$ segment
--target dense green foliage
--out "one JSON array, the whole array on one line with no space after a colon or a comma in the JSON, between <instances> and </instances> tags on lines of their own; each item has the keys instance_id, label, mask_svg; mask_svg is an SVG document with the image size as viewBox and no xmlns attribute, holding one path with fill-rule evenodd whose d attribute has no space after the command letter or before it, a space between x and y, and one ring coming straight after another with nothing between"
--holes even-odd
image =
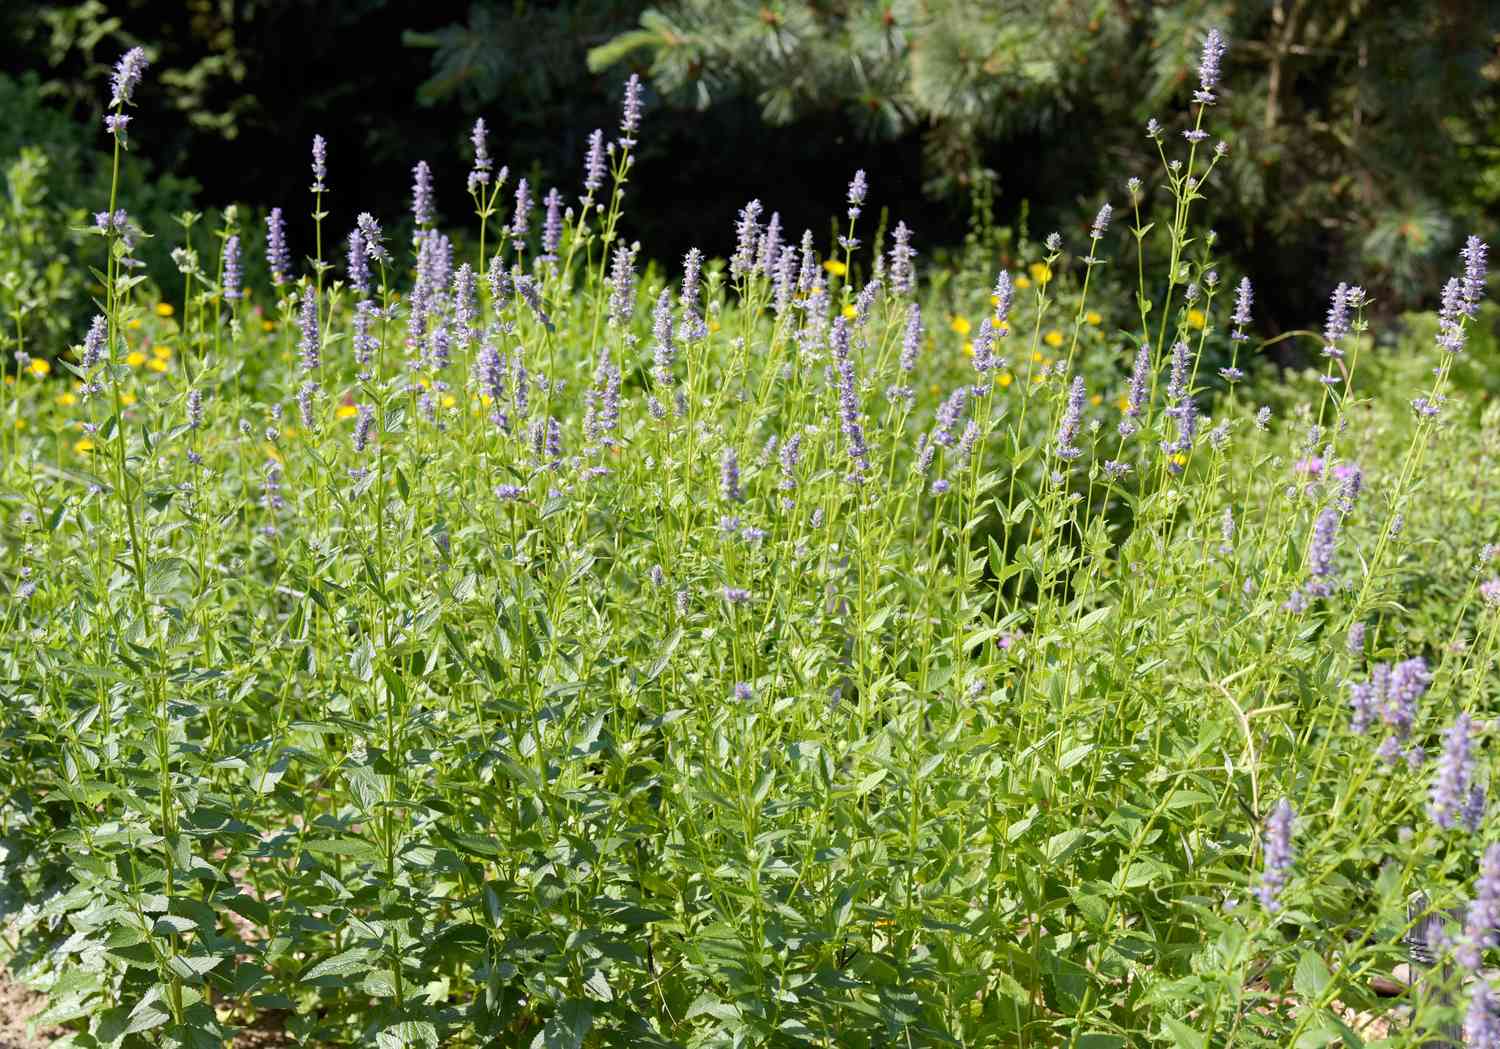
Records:
<instances>
[{"instance_id":1,"label":"dense green foliage","mask_svg":"<svg viewBox=\"0 0 1500 1049\"><path fill-rule=\"evenodd\" d=\"M1493 963L1500 885L1493 785L1500 591L1493 554L1500 443L1495 308L1486 304L1481 245L1470 243L1435 346L1430 314L1377 335L1357 293L1330 319L1318 370L1278 375L1197 214L1228 168L1177 140L1090 234L1036 238L978 222L960 264L912 284L857 175L838 231L782 253L753 208L742 214L736 256L666 282L621 236L634 130L615 141L599 188L576 193L554 236L534 211L511 212L515 184L480 166L468 241L456 252L420 209L413 238L350 242L323 209L348 163L335 151L291 237L323 249L243 288L232 255L200 252L161 297L131 264L139 231L111 226L86 240L101 281L97 327L60 361L26 360L0 394L0 908L9 970L44 992L72 1047L212 1046L257 1023L304 1045L609 1046L1407 1046L1490 1008L1474 957ZM1446 928L1432 979L1381 998L1419 924ZM1403 669L1414 694L1351 723L1353 687ZM258 244L243 212L227 208L207 244ZM1478 722L1468 763L1445 754L1467 714ZM1141 274L1134 298L1117 296L1110 270ZM1173 124L1217 128L1205 105Z\"/></svg>"}]
</instances>

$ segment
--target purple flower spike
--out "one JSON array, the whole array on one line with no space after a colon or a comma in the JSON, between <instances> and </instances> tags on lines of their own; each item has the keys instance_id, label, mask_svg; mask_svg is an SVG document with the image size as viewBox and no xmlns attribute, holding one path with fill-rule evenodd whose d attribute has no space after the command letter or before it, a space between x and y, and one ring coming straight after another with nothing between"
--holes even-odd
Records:
<instances>
[{"instance_id":1,"label":"purple flower spike","mask_svg":"<svg viewBox=\"0 0 1500 1049\"><path fill-rule=\"evenodd\" d=\"M281 208L272 208L267 219L267 263L271 272L273 285L279 287L285 283L291 275L291 262L290 255L286 242L285 222Z\"/></svg>"},{"instance_id":2,"label":"purple flower spike","mask_svg":"<svg viewBox=\"0 0 1500 1049\"><path fill-rule=\"evenodd\" d=\"M1452 727L1444 732L1444 746L1432 787L1428 809L1429 815L1437 826L1444 830L1452 829L1459 821L1471 793L1474 767L1471 734L1472 722L1467 714L1461 714Z\"/></svg>"},{"instance_id":3,"label":"purple flower spike","mask_svg":"<svg viewBox=\"0 0 1500 1049\"><path fill-rule=\"evenodd\" d=\"M1210 30L1203 45L1199 67L1200 89L1194 93L1194 100L1205 105L1211 105L1217 100L1214 91L1218 84L1221 74L1221 60L1227 49L1227 44L1219 30L1215 28Z\"/></svg>"},{"instance_id":4,"label":"purple flower spike","mask_svg":"<svg viewBox=\"0 0 1500 1049\"><path fill-rule=\"evenodd\" d=\"M1264 839L1264 869L1257 895L1268 914L1275 914L1281 909L1280 894L1287 882L1293 861L1292 837L1294 818L1294 812L1289 802L1284 797L1273 811L1267 823Z\"/></svg>"},{"instance_id":5,"label":"purple flower spike","mask_svg":"<svg viewBox=\"0 0 1500 1049\"><path fill-rule=\"evenodd\" d=\"M1459 962L1472 973L1479 971L1483 950L1500 946L1500 841L1489 845L1481 858L1480 871L1475 883L1475 895L1466 912L1463 937L1457 955Z\"/></svg>"},{"instance_id":6,"label":"purple flower spike","mask_svg":"<svg viewBox=\"0 0 1500 1049\"><path fill-rule=\"evenodd\" d=\"M432 226L436 220L431 171L429 165L424 161L419 161L413 169L413 215L415 223L420 227Z\"/></svg>"},{"instance_id":7,"label":"purple flower spike","mask_svg":"<svg viewBox=\"0 0 1500 1049\"><path fill-rule=\"evenodd\" d=\"M627 150L636 144L635 136L640 126L642 108L642 83L638 74L632 74L626 83L622 113L620 144Z\"/></svg>"},{"instance_id":8,"label":"purple flower spike","mask_svg":"<svg viewBox=\"0 0 1500 1049\"><path fill-rule=\"evenodd\" d=\"M597 129L589 136L589 144L585 160L585 175L584 186L586 191L583 201L590 201L596 191L602 187L607 170L606 160L602 129Z\"/></svg>"},{"instance_id":9,"label":"purple flower spike","mask_svg":"<svg viewBox=\"0 0 1500 1049\"><path fill-rule=\"evenodd\" d=\"M111 84L112 96L108 106L115 107L132 104L133 94L149 64L145 51L140 47L135 47L128 50L118 61L112 76Z\"/></svg>"},{"instance_id":10,"label":"purple flower spike","mask_svg":"<svg viewBox=\"0 0 1500 1049\"><path fill-rule=\"evenodd\" d=\"M320 134L315 134L312 143L312 171L315 179L310 191L316 194L326 192L327 188L324 181L327 175L326 154L326 141Z\"/></svg>"},{"instance_id":11,"label":"purple flower spike","mask_svg":"<svg viewBox=\"0 0 1500 1049\"><path fill-rule=\"evenodd\" d=\"M474 148L474 158L473 167L468 178L468 189L471 194L477 194L481 187L487 187L491 181L492 161L487 148L487 128L483 118L477 118L473 127L470 138Z\"/></svg>"},{"instance_id":12,"label":"purple flower spike","mask_svg":"<svg viewBox=\"0 0 1500 1049\"><path fill-rule=\"evenodd\" d=\"M1066 460L1076 459L1082 454L1082 450L1074 444L1078 431L1086 395L1083 377L1081 375L1074 378L1069 394L1067 406L1056 437L1056 452L1059 458Z\"/></svg>"},{"instance_id":13,"label":"purple flower spike","mask_svg":"<svg viewBox=\"0 0 1500 1049\"><path fill-rule=\"evenodd\" d=\"M1481 976L1475 982L1464 1024L1464 1044L1467 1049L1500 1049L1500 998L1489 984L1486 977Z\"/></svg>"},{"instance_id":14,"label":"purple flower spike","mask_svg":"<svg viewBox=\"0 0 1500 1049\"><path fill-rule=\"evenodd\" d=\"M238 235L230 235L225 241L222 248L223 292L225 299L234 301L243 297L240 246L240 241Z\"/></svg>"}]
</instances>

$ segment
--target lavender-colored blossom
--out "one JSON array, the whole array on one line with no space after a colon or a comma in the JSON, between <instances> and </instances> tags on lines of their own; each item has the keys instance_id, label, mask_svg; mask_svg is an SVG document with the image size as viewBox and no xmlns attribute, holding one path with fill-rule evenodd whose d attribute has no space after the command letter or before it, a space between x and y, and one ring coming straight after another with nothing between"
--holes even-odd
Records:
<instances>
[{"instance_id":1,"label":"lavender-colored blossom","mask_svg":"<svg viewBox=\"0 0 1500 1049\"><path fill-rule=\"evenodd\" d=\"M1341 513L1352 514L1357 499L1363 487L1363 475L1359 465L1352 463L1342 463L1333 468L1333 476L1339 481L1338 504Z\"/></svg>"},{"instance_id":2,"label":"lavender-colored blossom","mask_svg":"<svg viewBox=\"0 0 1500 1049\"><path fill-rule=\"evenodd\" d=\"M1346 283L1342 282L1337 285L1332 294L1324 331L1325 353L1338 350L1338 343L1350 333L1349 301L1351 287Z\"/></svg>"},{"instance_id":3,"label":"lavender-colored blossom","mask_svg":"<svg viewBox=\"0 0 1500 1049\"><path fill-rule=\"evenodd\" d=\"M1476 236L1471 235L1467 238L1465 246L1460 252L1465 264L1465 270L1462 282L1462 304L1458 310L1470 320L1477 318L1479 304L1484 295L1487 270L1487 246Z\"/></svg>"},{"instance_id":4,"label":"lavender-colored blossom","mask_svg":"<svg viewBox=\"0 0 1500 1049\"><path fill-rule=\"evenodd\" d=\"M1174 404L1178 404L1186 399L1189 393L1188 386L1190 375L1190 348L1186 342L1179 340L1171 348L1171 361L1169 377L1166 393L1168 400Z\"/></svg>"},{"instance_id":5,"label":"lavender-colored blossom","mask_svg":"<svg viewBox=\"0 0 1500 1049\"><path fill-rule=\"evenodd\" d=\"M526 178L521 178L517 184L515 192L515 206L509 231L512 239L518 243L524 239L529 231L529 223L532 204L529 182Z\"/></svg>"},{"instance_id":6,"label":"lavender-colored blossom","mask_svg":"<svg viewBox=\"0 0 1500 1049\"><path fill-rule=\"evenodd\" d=\"M1221 519L1221 542L1218 551L1223 554L1233 553L1233 540L1235 535L1236 525L1232 507L1226 506Z\"/></svg>"},{"instance_id":7,"label":"lavender-colored blossom","mask_svg":"<svg viewBox=\"0 0 1500 1049\"><path fill-rule=\"evenodd\" d=\"M1010 273L1006 270L1002 269L998 275L992 293L992 297L995 301L995 316L997 324L1004 325L1012 306L1014 291L1014 286ZM1007 334L1009 329L1004 329Z\"/></svg>"},{"instance_id":8,"label":"lavender-colored blossom","mask_svg":"<svg viewBox=\"0 0 1500 1049\"><path fill-rule=\"evenodd\" d=\"M368 298L371 288L371 277L368 254L364 236L358 226L350 232L348 239L347 264L347 272L350 284L361 299Z\"/></svg>"},{"instance_id":9,"label":"lavender-colored blossom","mask_svg":"<svg viewBox=\"0 0 1500 1049\"><path fill-rule=\"evenodd\" d=\"M602 129L597 129L591 133L585 160L585 177L584 181L585 195L582 199L586 202L591 201L596 191L602 187L607 170L605 150Z\"/></svg>"},{"instance_id":10,"label":"lavender-colored blossom","mask_svg":"<svg viewBox=\"0 0 1500 1049\"><path fill-rule=\"evenodd\" d=\"M286 241L286 231L282 208L272 208L267 218L267 263L270 270L273 285L279 287L287 281L291 274L291 260Z\"/></svg>"},{"instance_id":11,"label":"lavender-colored blossom","mask_svg":"<svg viewBox=\"0 0 1500 1049\"><path fill-rule=\"evenodd\" d=\"M311 431L316 430L316 421L314 411L314 401L319 389L318 384L311 380L305 380L299 389L297 400L300 416L304 429Z\"/></svg>"},{"instance_id":12,"label":"lavender-colored blossom","mask_svg":"<svg viewBox=\"0 0 1500 1049\"><path fill-rule=\"evenodd\" d=\"M326 150L327 146L326 140L319 134L315 134L312 141L312 163L311 167L314 179L310 192L320 194L327 191L325 180L327 176Z\"/></svg>"},{"instance_id":13,"label":"lavender-colored blossom","mask_svg":"<svg viewBox=\"0 0 1500 1049\"><path fill-rule=\"evenodd\" d=\"M563 231L562 196L555 187L550 189L544 200L545 214L542 236L542 259L546 261L556 261Z\"/></svg>"},{"instance_id":14,"label":"lavender-colored blossom","mask_svg":"<svg viewBox=\"0 0 1500 1049\"><path fill-rule=\"evenodd\" d=\"M1102 238L1106 233L1112 217L1112 207L1108 202L1101 206L1091 226L1090 233L1090 238L1096 241Z\"/></svg>"},{"instance_id":15,"label":"lavender-colored blossom","mask_svg":"<svg viewBox=\"0 0 1500 1049\"><path fill-rule=\"evenodd\" d=\"M782 446L780 456L780 463L782 479L778 487L783 491L790 491L796 488L796 470L800 460L801 434L791 436Z\"/></svg>"},{"instance_id":16,"label":"lavender-colored blossom","mask_svg":"<svg viewBox=\"0 0 1500 1049\"><path fill-rule=\"evenodd\" d=\"M352 347L355 364L362 369L368 365L378 347L378 341L373 334L373 322L375 315L375 306L369 299L361 299L356 303L353 320Z\"/></svg>"},{"instance_id":17,"label":"lavender-colored blossom","mask_svg":"<svg viewBox=\"0 0 1500 1049\"><path fill-rule=\"evenodd\" d=\"M369 212L363 212L356 217L356 225L363 239L366 253L370 260L380 264L389 263L390 257L384 245L383 233L377 220Z\"/></svg>"},{"instance_id":18,"label":"lavender-colored blossom","mask_svg":"<svg viewBox=\"0 0 1500 1049\"><path fill-rule=\"evenodd\" d=\"M1128 438L1140 429L1138 421L1144 412L1145 403L1149 395L1148 390L1150 370L1150 354L1149 347L1143 344L1138 349L1126 397L1127 404L1117 430L1122 438Z\"/></svg>"},{"instance_id":19,"label":"lavender-colored blossom","mask_svg":"<svg viewBox=\"0 0 1500 1049\"><path fill-rule=\"evenodd\" d=\"M452 299L454 319L459 326L459 336L465 342L471 342L477 337L478 307L478 279L472 267L466 262L459 266L453 277L452 288Z\"/></svg>"},{"instance_id":20,"label":"lavender-colored blossom","mask_svg":"<svg viewBox=\"0 0 1500 1049\"><path fill-rule=\"evenodd\" d=\"M547 331L552 331L554 326L543 306L541 296L535 281L530 276L518 275L513 278L512 283L517 294L533 313ZM633 271L630 271L631 293L625 316L627 322L633 310ZM632 264L634 256L639 247L638 242L631 247L629 258ZM615 303L612 298L612 308Z\"/></svg>"},{"instance_id":21,"label":"lavender-colored blossom","mask_svg":"<svg viewBox=\"0 0 1500 1049\"><path fill-rule=\"evenodd\" d=\"M722 590L722 594L725 601L732 606L746 603L751 599L751 594L747 589L725 586Z\"/></svg>"},{"instance_id":22,"label":"lavender-colored blossom","mask_svg":"<svg viewBox=\"0 0 1500 1049\"><path fill-rule=\"evenodd\" d=\"M778 212L772 212L764 231L761 235L756 251L755 269L768 277L773 276L781 251L781 220Z\"/></svg>"},{"instance_id":23,"label":"lavender-colored blossom","mask_svg":"<svg viewBox=\"0 0 1500 1049\"><path fill-rule=\"evenodd\" d=\"M103 120L107 133L120 138L123 144L125 140L129 124L132 119L131 115L120 113L112 113L106 115Z\"/></svg>"},{"instance_id":24,"label":"lavender-colored blossom","mask_svg":"<svg viewBox=\"0 0 1500 1049\"><path fill-rule=\"evenodd\" d=\"M740 485L740 473L738 459L736 450L732 446L726 448L721 458L720 467L720 484L721 494L727 501L736 502L743 501L743 492Z\"/></svg>"},{"instance_id":25,"label":"lavender-colored blossom","mask_svg":"<svg viewBox=\"0 0 1500 1049\"><path fill-rule=\"evenodd\" d=\"M1294 813L1289 801L1283 798L1273 811L1267 823L1264 838L1264 867L1257 895L1266 913L1275 914L1281 909L1280 895L1288 880L1294 857L1291 840L1293 831Z\"/></svg>"},{"instance_id":26,"label":"lavender-colored blossom","mask_svg":"<svg viewBox=\"0 0 1500 1049\"><path fill-rule=\"evenodd\" d=\"M619 142L627 150L636 144L635 135L639 129L642 111L642 95L643 87L640 77L633 73L626 82L622 110L622 119L620 127L622 132Z\"/></svg>"},{"instance_id":27,"label":"lavender-colored blossom","mask_svg":"<svg viewBox=\"0 0 1500 1049\"><path fill-rule=\"evenodd\" d=\"M1148 119L1146 126L1146 134L1148 138L1154 141L1159 141L1164 133L1164 129L1160 123L1156 118L1153 117Z\"/></svg>"},{"instance_id":28,"label":"lavender-colored blossom","mask_svg":"<svg viewBox=\"0 0 1500 1049\"><path fill-rule=\"evenodd\" d=\"M482 117L475 120L470 136L474 151L474 161L468 180L468 188L471 193L477 193L481 187L487 187L491 181L492 161L487 149L487 127Z\"/></svg>"},{"instance_id":29,"label":"lavender-colored blossom","mask_svg":"<svg viewBox=\"0 0 1500 1049\"><path fill-rule=\"evenodd\" d=\"M1468 1049L1500 1049L1500 997L1490 985L1487 977L1481 975L1474 983L1464 1024L1464 1046Z\"/></svg>"},{"instance_id":30,"label":"lavender-colored blossom","mask_svg":"<svg viewBox=\"0 0 1500 1049\"><path fill-rule=\"evenodd\" d=\"M1338 512L1331 508L1325 508L1315 521L1308 552L1309 573L1312 578L1306 588L1309 593L1319 596L1325 596L1333 591L1333 577L1339 518Z\"/></svg>"},{"instance_id":31,"label":"lavender-colored blossom","mask_svg":"<svg viewBox=\"0 0 1500 1049\"><path fill-rule=\"evenodd\" d=\"M898 221L893 233L893 245L889 253L889 274L892 288L897 294L904 295L909 294L915 286L915 271L913 260L918 252L910 247L912 232L903 221Z\"/></svg>"},{"instance_id":32,"label":"lavender-colored blossom","mask_svg":"<svg viewBox=\"0 0 1500 1049\"><path fill-rule=\"evenodd\" d=\"M611 323L623 327L628 326L634 311L636 280L634 265L639 243L627 247L623 242L617 245L613 258L609 280L610 291L609 314Z\"/></svg>"},{"instance_id":33,"label":"lavender-colored blossom","mask_svg":"<svg viewBox=\"0 0 1500 1049\"><path fill-rule=\"evenodd\" d=\"M1200 87L1194 94L1194 101L1204 105L1213 105L1217 98L1214 93L1221 77L1221 60L1227 49L1227 44L1219 30L1215 28L1209 31L1203 45L1199 67Z\"/></svg>"},{"instance_id":34,"label":"lavender-colored blossom","mask_svg":"<svg viewBox=\"0 0 1500 1049\"><path fill-rule=\"evenodd\" d=\"M1366 624L1361 621L1356 621L1349 627L1346 637L1346 651L1353 658L1357 659L1363 654L1366 637Z\"/></svg>"},{"instance_id":35,"label":"lavender-colored blossom","mask_svg":"<svg viewBox=\"0 0 1500 1049\"><path fill-rule=\"evenodd\" d=\"M1111 481L1121 480L1131 472L1132 468L1130 464L1119 460L1107 460L1102 468L1106 478Z\"/></svg>"},{"instance_id":36,"label":"lavender-colored blossom","mask_svg":"<svg viewBox=\"0 0 1500 1049\"><path fill-rule=\"evenodd\" d=\"M1483 950L1500 946L1500 842L1489 844L1481 858L1479 873L1475 882L1475 894L1465 913L1463 936L1457 953L1458 961L1471 973L1477 973L1480 968Z\"/></svg>"},{"instance_id":37,"label":"lavender-colored blossom","mask_svg":"<svg viewBox=\"0 0 1500 1049\"><path fill-rule=\"evenodd\" d=\"M867 196L868 186L865 171L859 168L855 173L848 187L847 199L849 204L848 215L851 221L856 220L861 212L862 206Z\"/></svg>"},{"instance_id":38,"label":"lavender-colored blossom","mask_svg":"<svg viewBox=\"0 0 1500 1049\"><path fill-rule=\"evenodd\" d=\"M104 316L96 314L84 339L80 365L86 372L95 367L103 357L107 340L108 322Z\"/></svg>"},{"instance_id":39,"label":"lavender-colored blossom","mask_svg":"<svg viewBox=\"0 0 1500 1049\"><path fill-rule=\"evenodd\" d=\"M1479 593L1484 602L1492 608L1500 608L1500 577L1494 577L1480 584L1478 588Z\"/></svg>"},{"instance_id":40,"label":"lavender-colored blossom","mask_svg":"<svg viewBox=\"0 0 1500 1049\"><path fill-rule=\"evenodd\" d=\"M419 161L413 169L412 207L413 219L418 227L426 227L435 224L436 218L431 170L426 161Z\"/></svg>"},{"instance_id":41,"label":"lavender-colored blossom","mask_svg":"<svg viewBox=\"0 0 1500 1049\"><path fill-rule=\"evenodd\" d=\"M936 413L936 423L932 435L932 443L944 447L952 447L954 442L953 430L962 416L968 391L966 387L961 386L954 389L950 395L941 403Z\"/></svg>"},{"instance_id":42,"label":"lavender-colored blossom","mask_svg":"<svg viewBox=\"0 0 1500 1049\"><path fill-rule=\"evenodd\" d=\"M868 454L861 414L854 365L849 353L849 333L846 319L841 315L835 319L831 339L831 345L838 372L838 389L841 424L852 466L849 478L853 483L862 483L869 469Z\"/></svg>"},{"instance_id":43,"label":"lavender-colored blossom","mask_svg":"<svg viewBox=\"0 0 1500 1049\"><path fill-rule=\"evenodd\" d=\"M369 405L359 405L357 409L357 415L352 434L352 442L354 450L358 453L363 453L368 445L375 421L374 409Z\"/></svg>"},{"instance_id":44,"label":"lavender-colored blossom","mask_svg":"<svg viewBox=\"0 0 1500 1049\"><path fill-rule=\"evenodd\" d=\"M240 242L238 235L231 235L223 242L221 259L222 269L222 283L224 298L233 301L243 298Z\"/></svg>"},{"instance_id":45,"label":"lavender-colored blossom","mask_svg":"<svg viewBox=\"0 0 1500 1049\"><path fill-rule=\"evenodd\" d=\"M526 490L525 486L510 484L500 484L494 490L497 499L502 502L514 502L524 497Z\"/></svg>"},{"instance_id":46,"label":"lavender-colored blossom","mask_svg":"<svg viewBox=\"0 0 1500 1049\"><path fill-rule=\"evenodd\" d=\"M1086 395L1083 376L1075 376L1071 386L1067 405L1056 436L1056 452L1059 458L1066 460L1077 459L1083 451L1073 443L1077 436Z\"/></svg>"},{"instance_id":47,"label":"lavender-colored blossom","mask_svg":"<svg viewBox=\"0 0 1500 1049\"><path fill-rule=\"evenodd\" d=\"M949 481L943 478L939 478L933 481L930 490L932 495L937 496L941 496L945 494L949 491L951 486Z\"/></svg>"},{"instance_id":48,"label":"lavender-colored blossom","mask_svg":"<svg viewBox=\"0 0 1500 1049\"><path fill-rule=\"evenodd\" d=\"M740 211L736 227L737 239L737 248L730 262L730 272L732 276L740 277L749 275L753 271L760 234L759 217L763 207L759 200L751 200Z\"/></svg>"},{"instance_id":49,"label":"lavender-colored blossom","mask_svg":"<svg viewBox=\"0 0 1500 1049\"><path fill-rule=\"evenodd\" d=\"M304 292L299 317L299 326L301 334L299 345L302 368L308 372L315 372L320 368L321 341L319 327L318 305L316 297L310 288Z\"/></svg>"},{"instance_id":50,"label":"lavender-colored blossom","mask_svg":"<svg viewBox=\"0 0 1500 1049\"><path fill-rule=\"evenodd\" d=\"M1430 793L1428 813L1435 824L1443 830L1452 829L1458 822L1473 787L1474 758L1471 739L1472 723L1468 714L1460 714L1453 725L1443 733L1444 745Z\"/></svg>"},{"instance_id":51,"label":"lavender-colored blossom","mask_svg":"<svg viewBox=\"0 0 1500 1049\"><path fill-rule=\"evenodd\" d=\"M112 74L110 108L133 104L133 94L149 64L145 50L139 46L126 51L118 61Z\"/></svg>"},{"instance_id":52,"label":"lavender-colored blossom","mask_svg":"<svg viewBox=\"0 0 1500 1049\"><path fill-rule=\"evenodd\" d=\"M282 472L280 464L273 460L269 460L265 465L261 504L263 508L274 511L282 510L285 506L282 490L281 480Z\"/></svg>"},{"instance_id":53,"label":"lavender-colored blossom","mask_svg":"<svg viewBox=\"0 0 1500 1049\"><path fill-rule=\"evenodd\" d=\"M901 371L908 374L914 371L923 336L923 326L920 306L913 302L908 308L908 314L899 361Z\"/></svg>"},{"instance_id":54,"label":"lavender-colored blossom","mask_svg":"<svg viewBox=\"0 0 1500 1049\"><path fill-rule=\"evenodd\" d=\"M663 288L653 308L653 337L655 341L653 349L654 377L657 384L664 386L672 385L676 380L673 371L676 355L673 334L673 325L670 288Z\"/></svg>"},{"instance_id":55,"label":"lavender-colored blossom","mask_svg":"<svg viewBox=\"0 0 1500 1049\"><path fill-rule=\"evenodd\" d=\"M1231 337L1234 341L1246 341L1250 337L1243 331L1252 321L1251 312L1253 301L1253 289L1248 276L1241 278L1236 293L1236 304L1231 319L1235 326L1235 330Z\"/></svg>"},{"instance_id":56,"label":"lavender-colored blossom","mask_svg":"<svg viewBox=\"0 0 1500 1049\"><path fill-rule=\"evenodd\" d=\"M702 253L696 248L691 248L684 257L684 269L679 300L683 309L683 316L678 329L678 338L684 342L695 342L706 338L709 333L699 311L699 300L702 258Z\"/></svg>"}]
</instances>

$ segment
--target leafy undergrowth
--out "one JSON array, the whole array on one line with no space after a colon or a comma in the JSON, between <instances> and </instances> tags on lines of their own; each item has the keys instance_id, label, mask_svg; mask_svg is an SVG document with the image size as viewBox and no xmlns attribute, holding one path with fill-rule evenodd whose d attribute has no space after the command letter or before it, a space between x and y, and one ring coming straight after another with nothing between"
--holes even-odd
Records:
<instances>
[{"instance_id":1,"label":"leafy undergrowth","mask_svg":"<svg viewBox=\"0 0 1500 1049\"><path fill-rule=\"evenodd\" d=\"M1190 219L1218 152L1193 140L1146 185L1131 179L1127 235L1108 208L1075 251L1054 234L1009 270L918 290L905 232L860 246L864 174L850 186L847 234L823 254L747 205L728 265L690 257L680 284L639 286L620 224L639 106L628 101L622 136L589 167L584 197L540 221L481 152L470 179L481 227L473 262L457 259L417 196L417 238L398 247L364 216L340 264L292 264L272 237L273 289L241 289L233 210L216 266L183 252L184 294L158 301L132 276L129 216L102 213L101 319L69 360L28 361L0 404L8 600L0 612L4 852L9 959L75 1046L220 1045L239 1028L273 1022L299 1044L416 1046L1365 1045L1346 1017L1397 1021L1381 1044L1412 1045L1467 1016L1481 1046L1495 1006L1480 971L1500 920L1500 851L1485 803L1499 587L1489 560L1500 422L1451 380L1487 343L1461 346L1482 315L1484 245L1470 241L1432 343L1375 350L1357 287L1335 293L1322 375L1247 388L1254 327L1249 283L1231 292ZM1178 279L1129 305L1112 334L1088 299L1107 260L1135 269L1135 253L1163 252ZM1417 928L1445 965L1417 993L1377 997ZM1210 44L1193 129L1212 115ZM140 71L125 61L115 83L122 115ZM314 145L318 242L327 162Z\"/></svg>"}]
</instances>

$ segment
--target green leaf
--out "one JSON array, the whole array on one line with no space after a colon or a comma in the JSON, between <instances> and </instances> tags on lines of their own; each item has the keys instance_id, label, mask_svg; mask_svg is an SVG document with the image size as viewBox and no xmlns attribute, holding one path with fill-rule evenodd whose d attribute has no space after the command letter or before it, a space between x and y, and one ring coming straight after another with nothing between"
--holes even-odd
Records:
<instances>
[{"instance_id":1,"label":"green leaf","mask_svg":"<svg viewBox=\"0 0 1500 1049\"><path fill-rule=\"evenodd\" d=\"M1165 1030L1179 1049L1205 1049L1205 1041L1204 1036L1173 1017L1163 1016L1163 1023Z\"/></svg>"},{"instance_id":2,"label":"green leaf","mask_svg":"<svg viewBox=\"0 0 1500 1049\"><path fill-rule=\"evenodd\" d=\"M1321 957L1313 952L1305 949L1301 952L1294 974L1294 988L1309 1006L1321 1001L1325 991L1331 981L1331 973Z\"/></svg>"},{"instance_id":3,"label":"green leaf","mask_svg":"<svg viewBox=\"0 0 1500 1049\"><path fill-rule=\"evenodd\" d=\"M313 980L325 977L343 978L369 971L373 966L371 951L365 948L354 948L324 960L303 974L303 980Z\"/></svg>"},{"instance_id":4,"label":"green leaf","mask_svg":"<svg viewBox=\"0 0 1500 1049\"><path fill-rule=\"evenodd\" d=\"M592 1004L585 1000L569 999L546 1021L542 1031L538 1033L531 1043L531 1049L580 1049L593 1021Z\"/></svg>"}]
</instances>

